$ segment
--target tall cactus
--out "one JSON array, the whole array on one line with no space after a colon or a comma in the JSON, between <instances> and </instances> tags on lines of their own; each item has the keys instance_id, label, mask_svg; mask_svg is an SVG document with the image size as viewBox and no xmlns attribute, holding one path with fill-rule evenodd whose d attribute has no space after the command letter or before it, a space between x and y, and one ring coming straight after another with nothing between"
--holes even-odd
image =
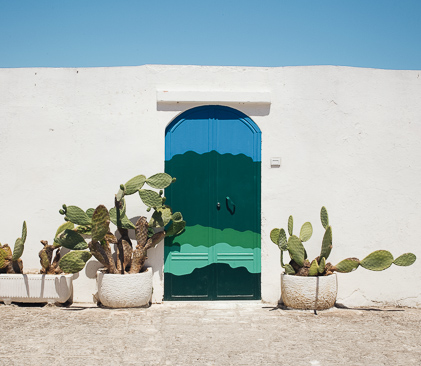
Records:
<instances>
[{"instance_id":1,"label":"tall cactus","mask_svg":"<svg viewBox=\"0 0 421 366\"><path fill-rule=\"evenodd\" d=\"M307 222L302 226L299 237L293 235L293 219L291 215L288 220L288 232L290 236L288 240L284 229L273 229L270 234L271 240L278 246L281 251L281 265L284 269L286 274L302 276L316 276L329 275L335 272L348 273L354 271L360 266L366 269L374 271L381 271L387 269L393 264L400 266L411 266L416 260L416 256L412 253L405 253L395 259L389 251L383 250L377 250L368 255L361 261L357 258L348 258L341 261L336 265L326 262L332 250L332 228L329 224L328 211L322 206L320 214L321 223L325 230L322 242L320 255L310 263L307 259L306 252L302 243L310 239L312 232L311 224ZM283 251L288 251L291 261L285 265L283 261Z\"/></svg>"},{"instance_id":2,"label":"tall cactus","mask_svg":"<svg viewBox=\"0 0 421 366\"><path fill-rule=\"evenodd\" d=\"M24 249L24 245L26 240L27 234L27 226L24 220L22 228L22 234L15 242L13 253L8 244L0 245L0 273L9 273L7 274L22 273L23 271L23 263L21 259Z\"/></svg>"},{"instance_id":3,"label":"tall cactus","mask_svg":"<svg viewBox=\"0 0 421 366\"><path fill-rule=\"evenodd\" d=\"M159 173L147 178L143 175L139 175L131 179L125 184L121 184L114 200L114 207L109 211L102 205L98 206L95 210L91 209L85 211L75 206L64 206L59 212L66 217L64 219L77 225L77 228L64 230L56 240L58 244L72 250L60 260L59 265L64 272L75 273L81 270L92 255L103 264L108 273L122 274L127 273L136 273L140 272L147 258L147 250L155 246L166 236L174 236L180 234L185 229L185 222L180 212L173 213L170 206L166 205L162 190L175 182L175 178L165 173ZM138 192L142 201L147 207L147 211L154 209L149 223L146 217L140 217L135 226L126 215L126 207L125 196L131 195ZM111 221L116 226L119 234L119 240L110 232L109 225ZM129 234L130 228L135 230L137 245L134 249ZM112 255L111 244L116 244L116 261ZM91 236L91 241L87 244L81 234ZM155 189L159 189L159 192L142 188L146 184Z\"/></svg>"}]
</instances>

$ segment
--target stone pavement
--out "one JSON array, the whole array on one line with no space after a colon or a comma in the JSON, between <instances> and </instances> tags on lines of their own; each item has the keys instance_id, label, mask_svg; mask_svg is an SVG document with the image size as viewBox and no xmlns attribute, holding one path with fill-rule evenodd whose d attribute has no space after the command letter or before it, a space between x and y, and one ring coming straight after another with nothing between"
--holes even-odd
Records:
<instances>
[{"instance_id":1,"label":"stone pavement","mask_svg":"<svg viewBox=\"0 0 421 366\"><path fill-rule=\"evenodd\" d=\"M83 365L245 365L314 365L421 365L421 309L393 308L379 308L331 309L314 315L312 311L283 310L258 302L168 302L164 304L155 304L146 309L106 309L83 304L75 304L68 308L32 306L0 306L1 327L0 340L0 365L50 365L76 366Z\"/></svg>"}]
</instances>

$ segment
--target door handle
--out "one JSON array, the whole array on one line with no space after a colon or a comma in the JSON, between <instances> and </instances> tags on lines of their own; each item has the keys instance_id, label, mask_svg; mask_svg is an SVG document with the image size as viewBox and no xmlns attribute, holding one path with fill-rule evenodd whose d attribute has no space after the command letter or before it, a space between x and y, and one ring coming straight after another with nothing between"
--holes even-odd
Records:
<instances>
[{"instance_id":1,"label":"door handle","mask_svg":"<svg viewBox=\"0 0 421 366\"><path fill-rule=\"evenodd\" d=\"M235 212L235 207L236 209L235 203L230 199L231 198L227 196L226 199L226 205L227 209L231 214L232 216Z\"/></svg>"}]
</instances>

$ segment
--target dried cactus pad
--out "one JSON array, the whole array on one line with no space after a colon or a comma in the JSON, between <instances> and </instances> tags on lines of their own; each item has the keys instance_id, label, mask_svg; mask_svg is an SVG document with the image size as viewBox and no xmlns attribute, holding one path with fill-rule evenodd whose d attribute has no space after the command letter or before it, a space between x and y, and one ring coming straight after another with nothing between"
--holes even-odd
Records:
<instances>
[{"instance_id":1,"label":"dried cactus pad","mask_svg":"<svg viewBox=\"0 0 421 366\"><path fill-rule=\"evenodd\" d=\"M383 250L378 250L373 252L363 259L359 264L364 268L374 271L381 271L386 269L390 267L393 262L393 255L389 251Z\"/></svg>"},{"instance_id":2,"label":"dried cactus pad","mask_svg":"<svg viewBox=\"0 0 421 366\"><path fill-rule=\"evenodd\" d=\"M59 263L60 268L66 273L77 273L83 269L87 261L91 258L92 254L86 251L73 251L68 253L62 257Z\"/></svg>"},{"instance_id":3,"label":"dried cactus pad","mask_svg":"<svg viewBox=\"0 0 421 366\"><path fill-rule=\"evenodd\" d=\"M108 211L105 206L99 205L95 210L92 219L92 242L101 241L105 236L109 230L110 217Z\"/></svg>"},{"instance_id":4,"label":"dried cactus pad","mask_svg":"<svg viewBox=\"0 0 421 366\"><path fill-rule=\"evenodd\" d=\"M406 253L404 254L403 254L394 260L393 264L400 266L409 266L413 264L416 260L416 258L415 254L411 253Z\"/></svg>"}]
</instances>

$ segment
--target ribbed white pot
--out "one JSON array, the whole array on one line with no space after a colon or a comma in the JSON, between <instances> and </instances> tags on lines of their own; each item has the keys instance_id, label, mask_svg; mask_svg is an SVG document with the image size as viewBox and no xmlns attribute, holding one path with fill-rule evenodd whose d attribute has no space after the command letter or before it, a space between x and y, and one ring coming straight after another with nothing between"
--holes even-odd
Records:
<instances>
[{"instance_id":1,"label":"ribbed white pot","mask_svg":"<svg viewBox=\"0 0 421 366\"><path fill-rule=\"evenodd\" d=\"M73 278L72 274L55 275L35 274L0 274L0 300L6 304L11 304L12 302L31 303L64 303L72 301L73 289L72 282Z\"/></svg>"},{"instance_id":2,"label":"ribbed white pot","mask_svg":"<svg viewBox=\"0 0 421 366\"><path fill-rule=\"evenodd\" d=\"M149 267L145 272L134 274L111 274L105 273L101 269L97 273L98 299L103 306L114 308L143 307L148 306L152 295L152 281L153 273L152 268Z\"/></svg>"},{"instance_id":3,"label":"ribbed white pot","mask_svg":"<svg viewBox=\"0 0 421 366\"><path fill-rule=\"evenodd\" d=\"M328 276L307 277L281 274L281 285L282 299L285 305L290 308L306 310L321 310L328 309L334 306L337 294L337 277L335 273Z\"/></svg>"}]
</instances>

